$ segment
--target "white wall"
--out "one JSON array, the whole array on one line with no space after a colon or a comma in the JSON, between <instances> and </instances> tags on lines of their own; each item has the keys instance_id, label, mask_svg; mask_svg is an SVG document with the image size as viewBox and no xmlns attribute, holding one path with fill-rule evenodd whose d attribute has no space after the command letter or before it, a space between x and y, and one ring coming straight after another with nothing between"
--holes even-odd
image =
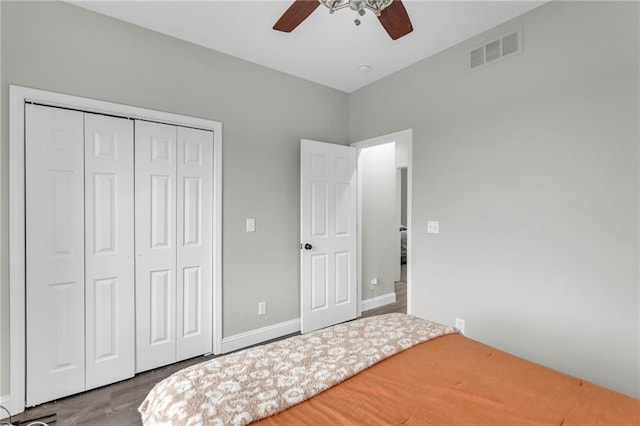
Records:
<instances>
[{"instance_id":1,"label":"white wall","mask_svg":"<svg viewBox=\"0 0 640 426\"><path fill-rule=\"evenodd\" d=\"M412 312L451 325L457 316L465 319L467 335L507 351L634 396L640 396L639 234L639 4L635 2L558 2L554 1L476 38L449 49L349 95L349 137L358 140L413 127L413 265ZM470 72L468 51L521 23L524 36L524 53ZM440 235L426 234L426 220L440 220ZM370 120L383 115L385 120Z\"/></svg>"},{"instance_id":2,"label":"white wall","mask_svg":"<svg viewBox=\"0 0 640 426\"><path fill-rule=\"evenodd\" d=\"M398 174L395 164L395 142L361 149L358 156L358 177L361 202L360 224L362 236L361 258L362 262L362 299L368 299L394 292L394 282L400 278L400 235L399 231L400 217L400 200ZM372 290L370 286L370 280L377 277L378 285Z\"/></svg>"},{"instance_id":3,"label":"white wall","mask_svg":"<svg viewBox=\"0 0 640 426\"><path fill-rule=\"evenodd\" d=\"M2 13L2 74L1 79L2 127L0 151L0 235L8 235L8 148L7 113L8 85L13 84L220 121L223 125L223 332L225 337L299 318L299 140L305 138L345 143L347 139L347 94L119 21L61 2L0 2ZM0 396L8 393L8 281L8 247L6 237L0 241L0 271L2 360L0 367ZM257 233L245 233L246 217L257 218ZM268 311L265 316L257 316L257 302L267 300Z\"/></svg>"}]
</instances>

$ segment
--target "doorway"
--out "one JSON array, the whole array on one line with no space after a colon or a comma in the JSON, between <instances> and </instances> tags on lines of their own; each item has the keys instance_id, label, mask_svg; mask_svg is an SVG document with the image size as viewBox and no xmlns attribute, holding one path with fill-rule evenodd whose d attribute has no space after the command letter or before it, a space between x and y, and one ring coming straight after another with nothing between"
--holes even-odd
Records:
<instances>
[{"instance_id":1,"label":"doorway","mask_svg":"<svg viewBox=\"0 0 640 426\"><path fill-rule=\"evenodd\" d=\"M397 132L351 144L358 149L358 267L359 275L358 280L359 304L358 313L366 316L390 312L411 312L411 258L410 254L411 240L411 163L412 129Z\"/></svg>"}]
</instances>

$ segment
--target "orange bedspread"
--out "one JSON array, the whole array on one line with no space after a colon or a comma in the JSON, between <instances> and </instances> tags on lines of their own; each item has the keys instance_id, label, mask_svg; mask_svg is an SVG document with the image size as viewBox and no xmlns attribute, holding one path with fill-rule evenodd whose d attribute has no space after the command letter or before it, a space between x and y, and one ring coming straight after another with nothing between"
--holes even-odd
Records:
<instances>
[{"instance_id":1,"label":"orange bedspread","mask_svg":"<svg viewBox=\"0 0 640 426\"><path fill-rule=\"evenodd\" d=\"M408 425L542 425L640 425L640 400L632 398L510 355L457 334L437 338L390 357L340 384L302 403L276 415L257 422L263 425L325 424Z\"/></svg>"}]
</instances>

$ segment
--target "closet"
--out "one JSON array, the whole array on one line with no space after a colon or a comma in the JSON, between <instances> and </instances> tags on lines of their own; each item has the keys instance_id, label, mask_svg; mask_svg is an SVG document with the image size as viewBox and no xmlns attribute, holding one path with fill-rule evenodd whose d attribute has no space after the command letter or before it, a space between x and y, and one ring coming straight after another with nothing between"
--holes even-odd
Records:
<instances>
[{"instance_id":1,"label":"closet","mask_svg":"<svg viewBox=\"0 0 640 426\"><path fill-rule=\"evenodd\" d=\"M25 106L26 310L26 405L34 405L131 377L136 373L212 351L212 235L213 135L211 131L31 104Z\"/></svg>"}]
</instances>

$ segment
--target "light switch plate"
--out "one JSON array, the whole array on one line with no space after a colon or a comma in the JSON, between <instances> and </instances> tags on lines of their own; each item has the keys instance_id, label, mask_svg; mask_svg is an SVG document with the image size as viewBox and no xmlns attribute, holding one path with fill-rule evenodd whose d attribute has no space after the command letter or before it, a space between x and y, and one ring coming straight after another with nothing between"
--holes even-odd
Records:
<instances>
[{"instance_id":1,"label":"light switch plate","mask_svg":"<svg viewBox=\"0 0 640 426\"><path fill-rule=\"evenodd\" d=\"M253 218L247 218L246 221L246 232L255 232L256 228L255 219Z\"/></svg>"},{"instance_id":2,"label":"light switch plate","mask_svg":"<svg viewBox=\"0 0 640 426\"><path fill-rule=\"evenodd\" d=\"M427 224L427 231L428 233L437 234L439 233L439 222L437 221L428 221Z\"/></svg>"}]
</instances>

